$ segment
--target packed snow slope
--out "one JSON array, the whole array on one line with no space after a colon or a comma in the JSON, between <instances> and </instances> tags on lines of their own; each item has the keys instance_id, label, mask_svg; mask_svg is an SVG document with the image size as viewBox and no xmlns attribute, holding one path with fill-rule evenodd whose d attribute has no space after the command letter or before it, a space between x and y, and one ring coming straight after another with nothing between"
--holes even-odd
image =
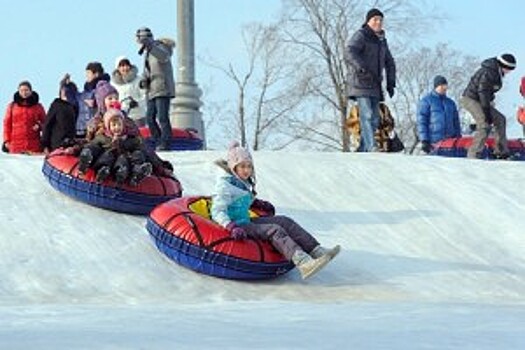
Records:
<instances>
[{"instance_id":1,"label":"packed snow slope","mask_svg":"<svg viewBox=\"0 0 525 350\"><path fill-rule=\"evenodd\" d=\"M171 329L170 320L174 320L183 334L190 335L181 346L206 348L206 338L195 339L201 326L226 330L234 327L244 330L249 324L272 335L276 326L275 316L285 324L294 322L292 315L303 323L287 333L316 346L317 335L305 336L300 329L324 331L341 341L333 346L345 348L351 341L344 338L353 329L363 327L375 334L372 340L356 330L354 345L373 348L400 349L414 341L403 343L398 332L403 316L420 309L407 325L428 327L421 345L432 348L434 338L444 349L442 334L450 325L462 340L493 330L500 349L524 346L525 289L525 162L488 161L381 154L254 152L259 197L273 202L278 213L292 216L327 246L341 244L343 252L325 269L308 281L302 281L295 270L276 280L260 282L235 282L201 275L173 263L156 250L145 228L146 217L126 215L96 208L71 199L52 188L41 173L43 156L0 155L0 310L7 318L0 322L0 342L7 346L23 347L35 345L25 334L40 334L40 348L69 348L62 335L70 325L88 348L99 345L96 337L82 331L106 324L103 333L116 327L109 319L112 314L122 327L113 330L122 336L107 338L141 348L131 321L143 321L141 328L153 337ZM224 152L175 152L161 154L173 163L186 195L211 194L218 170L213 161L223 156ZM170 338L160 338L143 343L144 348L162 348L171 342ZM462 332L461 327L471 325L467 319L490 320L479 329ZM454 305L462 305L469 316L455 321ZM61 321L57 324L35 325L55 313ZM227 338L217 335L208 340L216 346L226 345ZM258 343L261 348L277 348L268 343L263 331ZM491 348L493 344L476 338L475 348ZM280 348L294 348L291 338L280 343ZM325 320L324 324L309 323L310 316ZM331 348L323 340L318 341L320 348ZM156 326L147 322L148 317L157 320ZM239 324L219 325L225 320ZM235 339L240 349L247 345ZM208 315L214 309L217 317Z\"/></svg>"}]
</instances>

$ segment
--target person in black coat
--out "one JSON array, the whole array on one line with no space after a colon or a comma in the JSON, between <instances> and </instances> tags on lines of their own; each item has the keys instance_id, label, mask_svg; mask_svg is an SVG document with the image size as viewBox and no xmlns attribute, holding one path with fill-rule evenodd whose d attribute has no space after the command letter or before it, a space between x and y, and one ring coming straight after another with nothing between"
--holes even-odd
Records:
<instances>
[{"instance_id":1,"label":"person in black coat","mask_svg":"<svg viewBox=\"0 0 525 350\"><path fill-rule=\"evenodd\" d=\"M467 158L480 158L491 128L494 127L495 131L494 136L495 140L494 155L496 158L507 159L510 155L507 144L506 127L506 119L504 115L494 107L495 93L501 89L503 76L516 68L516 60L514 56L510 54L504 54L497 57L490 58L483 61L480 67L471 78L460 100L461 105L470 113L476 122L476 128L473 142L468 151Z\"/></svg>"},{"instance_id":2,"label":"person in black coat","mask_svg":"<svg viewBox=\"0 0 525 350\"><path fill-rule=\"evenodd\" d=\"M393 98L396 81L396 69L394 60L389 50L383 27L383 13L379 10L374 8L367 12L365 23L350 39L344 53L348 72L347 81L347 92L349 98L357 100L360 112L361 144L358 150L366 152L372 151L377 149L374 139L374 132L378 129L380 119L379 102L384 100L382 88L383 75L386 71L386 89L390 97Z\"/></svg>"},{"instance_id":3,"label":"person in black coat","mask_svg":"<svg viewBox=\"0 0 525 350\"><path fill-rule=\"evenodd\" d=\"M77 87L70 79L69 75L66 75L60 84L59 97L53 101L48 111L44 124L42 138L41 142L46 154L62 146L65 141L74 139L76 135L76 124L78 113Z\"/></svg>"}]
</instances>

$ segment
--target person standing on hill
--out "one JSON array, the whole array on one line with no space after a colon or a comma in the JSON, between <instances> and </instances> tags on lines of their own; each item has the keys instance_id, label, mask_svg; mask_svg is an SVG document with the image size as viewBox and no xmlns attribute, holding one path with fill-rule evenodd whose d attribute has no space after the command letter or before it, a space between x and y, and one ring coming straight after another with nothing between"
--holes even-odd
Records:
<instances>
[{"instance_id":1,"label":"person standing on hill","mask_svg":"<svg viewBox=\"0 0 525 350\"><path fill-rule=\"evenodd\" d=\"M94 94L97 85L99 81L110 81L110 76L104 72L104 69L101 63L97 62L90 62L86 67L85 74L86 72L86 81L84 85L84 89L78 96L79 111L76 126L76 131L77 137L82 138L86 136L86 124L94 117L97 107Z\"/></svg>"},{"instance_id":2,"label":"person standing on hill","mask_svg":"<svg viewBox=\"0 0 525 350\"><path fill-rule=\"evenodd\" d=\"M348 43L344 54L348 71L347 84L349 98L356 99L359 107L361 134L361 143L358 150L365 152L373 151L377 149L374 139L374 133L378 127L380 118L379 103L383 99L382 82L384 69L386 73L386 89L391 99L394 95L394 91L396 83L396 69L394 60L389 49L383 28L384 14L379 10L374 8L368 11L365 24L352 36Z\"/></svg>"},{"instance_id":3,"label":"person standing on hill","mask_svg":"<svg viewBox=\"0 0 525 350\"><path fill-rule=\"evenodd\" d=\"M127 112L128 117L132 119L138 127L144 126L146 123L145 98L143 90L140 89L139 84L141 80L138 74L138 68L130 62L130 60L124 56L121 56L116 59L116 67L111 76L111 84L117 89L120 101L122 105L122 109Z\"/></svg>"},{"instance_id":4,"label":"person standing on hill","mask_svg":"<svg viewBox=\"0 0 525 350\"><path fill-rule=\"evenodd\" d=\"M445 77L439 75L434 78L433 85L434 89L419 102L417 116L417 125L419 138L422 144L422 151L427 154L432 151L432 144L447 138L452 138L461 137L461 130L458 111L457 107L454 101L446 95L448 87L448 83Z\"/></svg>"},{"instance_id":5,"label":"person standing on hill","mask_svg":"<svg viewBox=\"0 0 525 350\"><path fill-rule=\"evenodd\" d=\"M71 81L68 73L60 82L59 97L54 100L49 108L43 127L42 140L42 145L46 154L62 146L65 140L73 140L76 136L76 122L78 114L78 101L77 97L78 93L76 84Z\"/></svg>"},{"instance_id":6,"label":"person standing on hill","mask_svg":"<svg viewBox=\"0 0 525 350\"><path fill-rule=\"evenodd\" d=\"M175 46L175 42L169 39L164 39L154 40L152 32L149 28L143 27L137 30L136 35L136 40L140 47L139 54L144 55L144 69L140 87L146 90L147 109L146 112L146 120L152 136L155 140L159 150L171 150L172 129L169 117L170 100L175 96L175 85L171 60L172 53Z\"/></svg>"},{"instance_id":7,"label":"person standing on hill","mask_svg":"<svg viewBox=\"0 0 525 350\"><path fill-rule=\"evenodd\" d=\"M46 114L44 108L39 102L39 95L33 90L29 81L22 81L18 87L18 91L13 95L13 100L7 107L4 118L3 129L3 140L2 151L10 153L38 153L42 151L40 140L40 135Z\"/></svg>"},{"instance_id":8,"label":"person standing on hill","mask_svg":"<svg viewBox=\"0 0 525 350\"><path fill-rule=\"evenodd\" d=\"M511 54L502 54L502 55L484 60L479 68L471 78L461 98L460 103L472 116L476 122L476 129L473 142L468 151L467 157L472 159L481 158L483 149L492 127L495 129L494 138L495 136L494 157L498 159L507 159L510 155L507 143L506 126L506 119L504 115L494 107L495 94L502 88L503 77L516 68L516 58Z\"/></svg>"}]
</instances>

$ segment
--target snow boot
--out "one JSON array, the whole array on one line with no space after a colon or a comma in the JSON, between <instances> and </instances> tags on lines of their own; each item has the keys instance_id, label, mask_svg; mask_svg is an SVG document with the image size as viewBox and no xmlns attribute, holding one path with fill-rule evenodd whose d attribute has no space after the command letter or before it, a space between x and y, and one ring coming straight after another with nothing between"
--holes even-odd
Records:
<instances>
[{"instance_id":1,"label":"snow boot","mask_svg":"<svg viewBox=\"0 0 525 350\"><path fill-rule=\"evenodd\" d=\"M512 161L519 160L520 156L519 153L512 153L508 152L510 153L494 153L493 155L495 160L505 160Z\"/></svg>"},{"instance_id":2,"label":"snow boot","mask_svg":"<svg viewBox=\"0 0 525 350\"><path fill-rule=\"evenodd\" d=\"M340 245L337 245L331 249L329 248L322 247L321 245L317 245L310 253L310 256L314 258L319 258L324 255L328 255L330 259L332 259L339 253L341 249Z\"/></svg>"},{"instance_id":3,"label":"snow boot","mask_svg":"<svg viewBox=\"0 0 525 350\"><path fill-rule=\"evenodd\" d=\"M144 178L152 174L152 165L149 163L144 163L142 164L133 166L130 181L129 179L129 184L134 187L138 185Z\"/></svg>"},{"instance_id":4,"label":"snow boot","mask_svg":"<svg viewBox=\"0 0 525 350\"><path fill-rule=\"evenodd\" d=\"M319 271L330 261L330 257L326 254L316 259L313 258L305 252L301 250L297 250L292 257L292 261L295 265L299 271L301 275L303 280L310 277Z\"/></svg>"},{"instance_id":5,"label":"snow boot","mask_svg":"<svg viewBox=\"0 0 525 350\"><path fill-rule=\"evenodd\" d=\"M105 180L107 179L111 172L109 166L103 166L97 171L96 176L96 181L97 183L101 183Z\"/></svg>"},{"instance_id":6,"label":"snow boot","mask_svg":"<svg viewBox=\"0 0 525 350\"><path fill-rule=\"evenodd\" d=\"M78 171L81 174L85 174L93 159L92 151L88 148L84 148L81 152L79 156L79 160Z\"/></svg>"},{"instance_id":7,"label":"snow boot","mask_svg":"<svg viewBox=\"0 0 525 350\"><path fill-rule=\"evenodd\" d=\"M129 174L129 170L128 166L117 166L115 172L115 179L118 185L119 184L120 185L124 183L126 180Z\"/></svg>"}]
</instances>

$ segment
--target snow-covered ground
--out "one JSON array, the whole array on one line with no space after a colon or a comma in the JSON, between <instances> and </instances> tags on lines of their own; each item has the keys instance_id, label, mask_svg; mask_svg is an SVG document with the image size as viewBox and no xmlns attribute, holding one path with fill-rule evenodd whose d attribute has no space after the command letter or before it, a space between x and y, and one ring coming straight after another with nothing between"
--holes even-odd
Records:
<instances>
[{"instance_id":1,"label":"snow-covered ground","mask_svg":"<svg viewBox=\"0 0 525 350\"><path fill-rule=\"evenodd\" d=\"M155 249L145 228L146 218L115 213L79 203L52 189L41 172L43 158L0 154L0 349L399 349L525 349L525 163L473 161L442 158L376 154L257 152L255 156L259 197L273 201L279 213L290 215L312 232L326 245L342 244L344 250L324 271L304 282L295 270L277 280L260 282L235 282L201 275L174 264ZM211 163L224 152L185 152L162 154L173 162L186 194L209 194L215 183L215 166Z\"/></svg>"}]
</instances>

